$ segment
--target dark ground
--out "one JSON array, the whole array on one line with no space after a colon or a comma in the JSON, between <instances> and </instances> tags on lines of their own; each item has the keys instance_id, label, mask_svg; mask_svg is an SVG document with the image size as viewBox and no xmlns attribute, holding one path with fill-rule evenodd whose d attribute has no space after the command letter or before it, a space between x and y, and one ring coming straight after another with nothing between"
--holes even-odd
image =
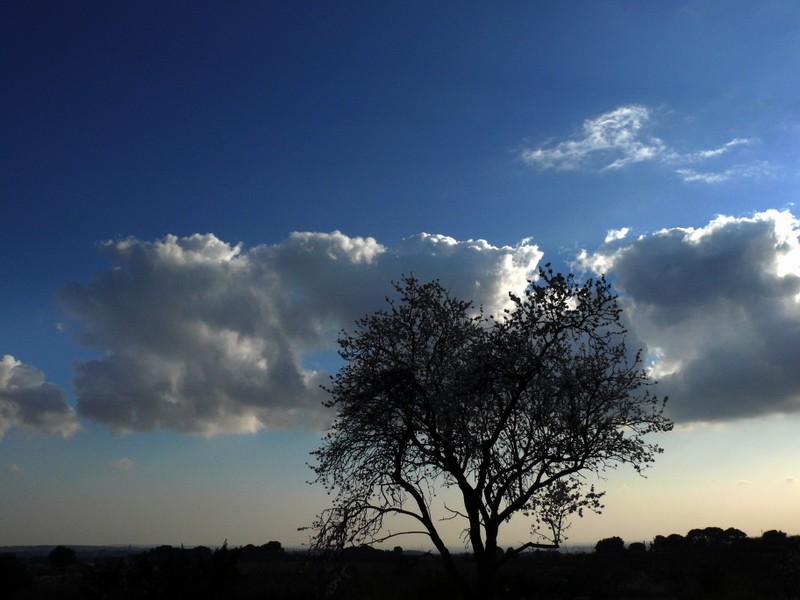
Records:
<instances>
[{"instance_id":1,"label":"dark ground","mask_svg":"<svg viewBox=\"0 0 800 600\"><path fill-rule=\"evenodd\" d=\"M11 600L58 599L118 599L226 598L248 600L336 599L439 600L457 599L456 591L434 555L354 549L336 562L310 560L307 554L284 552L275 541L260 547L187 549L164 546L144 551L123 548L95 552L41 549L43 553L0 553L0 597ZM648 550L641 544L585 554L529 553L510 560L501 571L497 597L510 600L537 599L569 600L654 598L661 599L800 599L800 541L796 538L783 538L773 542L748 539L722 545L699 544L651 545ZM472 559L467 554L458 559L465 572L472 572Z\"/></svg>"}]
</instances>

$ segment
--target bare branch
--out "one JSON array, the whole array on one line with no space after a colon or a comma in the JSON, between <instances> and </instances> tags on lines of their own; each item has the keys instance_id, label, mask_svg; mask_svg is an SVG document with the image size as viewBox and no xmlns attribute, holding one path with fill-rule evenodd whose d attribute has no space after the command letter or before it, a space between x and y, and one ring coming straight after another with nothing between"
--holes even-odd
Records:
<instances>
[{"instance_id":1,"label":"bare branch","mask_svg":"<svg viewBox=\"0 0 800 600\"><path fill-rule=\"evenodd\" d=\"M494 571L510 557L530 548L556 548L564 540L571 518L587 510L600 512L602 493L586 486L582 473L601 475L605 469L628 463L639 473L650 465L662 449L643 440L647 434L671 430L672 424L663 414L664 401L649 393L650 380L641 366L641 355L627 353L618 300L603 277L578 283L573 276L556 274L546 265L522 296L509 295L513 306L499 319L485 316L470 303L454 298L437 281L424 283L407 276L395 284L396 298L388 300L388 309L361 318L352 333L343 332L338 342L345 364L327 387L337 419L315 455L315 477L333 496L333 505L314 521L312 547L321 549L361 543L375 543L409 533L426 534L440 553L446 569L466 595L469 590L436 525L457 518L465 519L464 538L475 555L481 589L489 590ZM499 529L518 512L531 517L533 540L497 558ZM387 533L384 520L391 515L410 518L423 529ZM460 505L454 508L436 495L442 486L458 490ZM446 516L434 521L433 515L443 507Z\"/></svg>"}]
</instances>

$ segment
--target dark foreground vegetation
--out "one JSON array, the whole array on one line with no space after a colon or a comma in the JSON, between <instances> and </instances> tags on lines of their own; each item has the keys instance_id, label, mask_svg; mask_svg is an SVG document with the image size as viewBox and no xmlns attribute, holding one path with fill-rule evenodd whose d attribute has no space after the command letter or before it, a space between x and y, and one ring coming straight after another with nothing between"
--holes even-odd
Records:
<instances>
[{"instance_id":1,"label":"dark foreground vegetation","mask_svg":"<svg viewBox=\"0 0 800 600\"><path fill-rule=\"evenodd\" d=\"M320 598L343 599L457 599L458 593L436 555L395 550L385 552L367 547L349 548L338 558L314 559L305 552L286 552L277 541L262 545L228 548L227 544L215 549L162 546L146 550L79 550L63 547L0 553L0 597L8 599L170 599L174 598L293 599ZM800 599L800 536L791 537L780 531L768 531L758 538L750 538L737 529L708 528L691 530L687 535L658 536L650 543L627 543L617 537L601 540L591 553L562 553L555 551L536 551L522 554L509 561L497 580L496 599L631 599L635 598L688 599ZM460 569L472 572L472 556L466 554L456 557Z\"/></svg>"}]
</instances>

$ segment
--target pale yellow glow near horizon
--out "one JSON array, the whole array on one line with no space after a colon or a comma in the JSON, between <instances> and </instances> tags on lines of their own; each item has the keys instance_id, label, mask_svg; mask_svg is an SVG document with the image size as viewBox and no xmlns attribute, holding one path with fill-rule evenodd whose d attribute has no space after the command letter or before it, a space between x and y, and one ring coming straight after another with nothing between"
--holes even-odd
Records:
<instances>
[{"instance_id":1,"label":"pale yellow glow near horizon","mask_svg":"<svg viewBox=\"0 0 800 600\"><path fill-rule=\"evenodd\" d=\"M613 536L620 536L627 542L651 542L656 535L685 534L691 529L713 526L738 528L754 538L768 529L780 529L792 535L800 533L800 444L795 432L800 428L800 416L779 416L724 424L698 424L678 427L656 439L665 450L642 478L631 468L623 467L606 473L605 480L589 479L597 488L606 490L605 507L600 515L590 513L582 518L574 517L565 546L593 546L598 540ZM500 542L501 547L518 545L531 540L529 533L530 521L519 514L501 531ZM467 549L460 539L461 524L455 521L441 524L444 536L452 550ZM383 545L422 548L431 547L422 536L397 537ZM457 502L456 493L450 491L445 494Z\"/></svg>"},{"instance_id":2,"label":"pale yellow glow near horizon","mask_svg":"<svg viewBox=\"0 0 800 600\"><path fill-rule=\"evenodd\" d=\"M197 473L175 480L171 470L159 469L160 459L134 452L136 467L123 471L104 464L102 470L85 472L81 477L56 484L32 462L23 473L6 474L3 500L16 509L0 518L0 536L9 544L49 544L220 545L226 538L232 546L280 541L285 547L300 547L309 537L297 528L308 524L331 500L320 486L306 485L311 474L304 463L320 436L308 432L289 456L265 454L257 458L261 466L253 471L253 437L231 438L208 442L227 447L237 456L226 463L231 473L241 473L244 479L231 476L220 482L216 476L200 477ZM683 426L652 439L666 449L642 479L628 466L608 473L605 481L595 481L598 488L607 491L603 513L574 519L566 545L592 546L600 539L617 535L627 542L652 540L656 535L685 534L691 529L712 526L738 528L755 538L768 529L780 529L791 535L800 533L800 415L747 420L728 424ZM519 515L501 531L500 545L506 548L530 541L529 520ZM459 536L463 525L456 521L441 523L447 544L455 550L466 549ZM388 541L383 547L432 548L423 536L402 536ZM174 448L190 458L195 446L187 439ZM456 491L440 491L439 498L451 498L457 507Z\"/></svg>"},{"instance_id":3,"label":"pale yellow glow near horizon","mask_svg":"<svg viewBox=\"0 0 800 600\"><path fill-rule=\"evenodd\" d=\"M655 535L686 534L689 529L711 526L735 527L756 538L768 529L779 529L791 534L800 534L800 443L795 432L800 428L800 417L790 416L748 420L725 424L679 427L661 437L660 442L665 451L646 473L647 479L640 478L630 469L624 468L610 474L606 482L607 494L603 514L575 520L570 533L570 543L590 543L617 534L627 541L650 541Z\"/></svg>"}]
</instances>

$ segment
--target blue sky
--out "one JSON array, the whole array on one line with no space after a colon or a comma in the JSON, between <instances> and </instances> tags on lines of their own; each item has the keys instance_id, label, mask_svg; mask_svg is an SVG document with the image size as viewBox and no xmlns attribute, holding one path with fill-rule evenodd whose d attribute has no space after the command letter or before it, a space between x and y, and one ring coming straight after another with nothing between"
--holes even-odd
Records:
<instances>
[{"instance_id":1,"label":"blue sky","mask_svg":"<svg viewBox=\"0 0 800 600\"><path fill-rule=\"evenodd\" d=\"M583 543L618 534L630 541L711 525L739 527L753 536L773 527L800 534L800 466L794 432L800 421L800 227L795 206L800 162L800 9L795 2L277 3L244 2L6 3L0 9L0 248L3 258L0 333L0 481L4 496L0 543L262 543L273 538L294 546L324 501L324 493L304 484L311 474L304 464L330 417L318 408L338 330L380 305L391 281L405 272L440 278L456 292L495 308L545 260L564 270L608 272L623 296L632 339L645 349L679 427L662 441L666 451L645 480L623 469L608 476L607 511L574 523L570 539ZM526 526L519 522L506 542L526 541Z\"/></svg>"}]
</instances>

